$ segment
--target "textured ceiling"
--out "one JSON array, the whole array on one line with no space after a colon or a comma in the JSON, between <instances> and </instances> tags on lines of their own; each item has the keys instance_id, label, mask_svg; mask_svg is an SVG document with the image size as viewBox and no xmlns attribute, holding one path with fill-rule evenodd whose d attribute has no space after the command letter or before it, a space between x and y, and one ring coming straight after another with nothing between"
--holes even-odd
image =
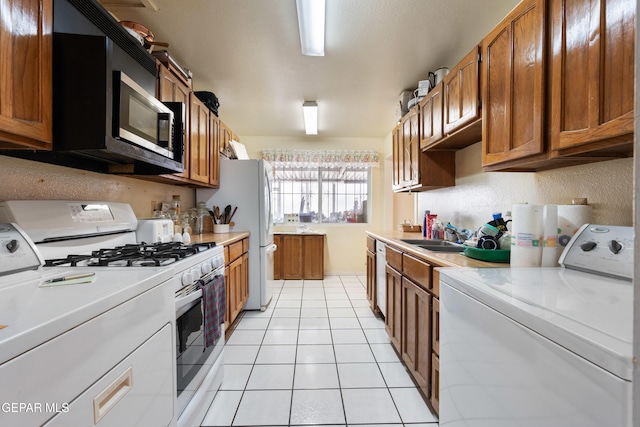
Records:
<instances>
[{"instance_id":1,"label":"textured ceiling","mask_svg":"<svg viewBox=\"0 0 640 427\"><path fill-rule=\"evenodd\" d=\"M238 136L294 136L313 139L304 135L301 103L316 100L319 106L319 137L385 137L395 125L398 95L404 90L417 88L418 81L426 78L428 71L444 66L451 68L476 44L517 4L518 0L326 0L326 44L324 57L303 57L300 52L295 0L153 0L159 10L110 6L111 11L118 19L136 21L150 28L156 40L170 43L169 52L183 66L193 72L194 89L213 91L220 100L220 117Z\"/></svg>"}]
</instances>

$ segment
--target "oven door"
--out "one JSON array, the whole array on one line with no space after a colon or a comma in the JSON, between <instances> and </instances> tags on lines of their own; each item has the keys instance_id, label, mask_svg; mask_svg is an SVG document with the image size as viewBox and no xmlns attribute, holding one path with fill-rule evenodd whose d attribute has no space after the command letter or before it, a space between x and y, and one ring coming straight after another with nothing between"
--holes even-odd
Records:
<instances>
[{"instance_id":1,"label":"oven door","mask_svg":"<svg viewBox=\"0 0 640 427\"><path fill-rule=\"evenodd\" d=\"M215 347L204 348L204 320L202 308L202 291L198 290L176 301L176 339L177 397L185 390L193 388L192 381L200 379L204 373L199 373L203 369L210 369L210 365L206 363Z\"/></svg>"}]
</instances>

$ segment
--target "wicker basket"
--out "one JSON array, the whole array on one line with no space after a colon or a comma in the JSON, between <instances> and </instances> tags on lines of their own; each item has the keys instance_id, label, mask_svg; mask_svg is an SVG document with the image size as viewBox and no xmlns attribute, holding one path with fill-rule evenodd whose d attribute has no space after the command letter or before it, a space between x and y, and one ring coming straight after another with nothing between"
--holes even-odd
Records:
<instances>
[{"instance_id":1,"label":"wicker basket","mask_svg":"<svg viewBox=\"0 0 640 427\"><path fill-rule=\"evenodd\" d=\"M400 227L403 232L418 232L418 233L422 231L422 227L420 224L402 223L404 224L399 224Z\"/></svg>"}]
</instances>

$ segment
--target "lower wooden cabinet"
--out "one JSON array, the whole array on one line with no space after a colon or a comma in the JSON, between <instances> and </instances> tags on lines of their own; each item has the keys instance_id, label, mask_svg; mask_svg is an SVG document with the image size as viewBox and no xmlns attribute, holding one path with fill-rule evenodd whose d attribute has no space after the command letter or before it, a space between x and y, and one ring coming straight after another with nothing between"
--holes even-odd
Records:
<instances>
[{"instance_id":1,"label":"lower wooden cabinet","mask_svg":"<svg viewBox=\"0 0 640 427\"><path fill-rule=\"evenodd\" d=\"M248 297L249 275L248 238L233 243L225 248L225 279L226 299L225 330L229 331L229 327L233 324L236 319L241 312Z\"/></svg>"},{"instance_id":2,"label":"lower wooden cabinet","mask_svg":"<svg viewBox=\"0 0 640 427\"><path fill-rule=\"evenodd\" d=\"M433 408L439 414L439 408L440 386L439 388L440 381L440 377L439 358L436 354L432 354L431 371L431 391L430 401Z\"/></svg>"},{"instance_id":3,"label":"lower wooden cabinet","mask_svg":"<svg viewBox=\"0 0 640 427\"><path fill-rule=\"evenodd\" d=\"M402 286L402 274L388 265L386 267L386 306L385 329L390 338L392 344L398 353L401 353L401 318L402 308L401 304Z\"/></svg>"},{"instance_id":4,"label":"lower wooden cabinet","mask_svg":"<svg viewBox=\"0 0 640 427\"><path fill-rule=\"evenodd\" d=\"M274 239L277 249L274 255L274 280L299 280L303 279L310 280L322 280L324 277L324 234L275 234Z\"/></svg>"},{"instance_id":5,"label":"lower wooden cabinet","mask_svg":"<svg viewBox=\"0 0 640 427\"><path fill-rule=\"evenodd\" d=\"M439 300L439 272L433 268L438 266L414 254L406 253L400 248L386 244L386 277L384 285L379 282L378 286L386 286L386 307L385 328L393 346L401 357L407 369L419 387L424 398L437 414L439 407L439 343L440 339Z\"/></svg>"},{"instance_id":6,"label":"lower wooden cabinet","mask_svg":"<svg viewBox=\"0 0 640 427\"><path fill-rule=\"evenodd\" d=\"M425 397L430 397L429 384L429 377L431 373L431 315L430 311L431 301L431 295L425 290L405 277L402 277L402 296L401 331L402 335L401 344L402 351L401 356L411 374L422 391Z\"/></svg>"}]
</instances>

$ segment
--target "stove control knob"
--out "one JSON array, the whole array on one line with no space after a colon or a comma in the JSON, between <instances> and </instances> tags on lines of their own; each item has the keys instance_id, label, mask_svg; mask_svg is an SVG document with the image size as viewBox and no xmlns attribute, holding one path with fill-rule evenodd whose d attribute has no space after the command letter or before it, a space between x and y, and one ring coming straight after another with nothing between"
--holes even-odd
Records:
<instances>
[{"instance_id":1,"label":"stove control knob","mask_svg":"<svg viewBox=\"0 0 640 427\"><path fill-rule=\"evenodd\" d=\"M623 249L622 244L615 240L611 240L608 245L610 250L613 254L617 254Z\"/></svg>"},{"instance_id":2,"label":"stove control knob","mask_svg":"<svg viewBox=\"0 0 640 427\"><path fill-rule=\"evenodd\" d=\"M212 270L212 267L210 263L208 262L204 262L201 266L201 271L203 275L209 274Z\"/></svg>"},{"instance_id":3,"label":"stove control knob","mask_svg":"<svg viewBox=\"0 0 640 427\"><path fill-rule=\"evenodd\" d=\"M199 269L195 268L194 268L192 269L191 269L190 273L194 282L199 280L201 277L201 275Z\"/></svg>"},{"instance_id":4,"label":"stove control knob","mask_svg":"<svg viewBox=\"0 0 640 427\"><path fill-rule=\"evenodd\" d=\"M591 241L583 243L581 246L580 246L583 251L587 252L593 250L597 245L597 243L592 241Z\"/></svg>"},{"instance_id":5,"label":"stove control knob","mask_svg":"<svg viewBox=\"0 0 640 427\"><path fill-rule=\"evenodd\" d=\"M193 283L194 279L190 271L187 271L183 273L182 278L182 285L185 286L191 285Z\"/></svg>"}]
</instances>

